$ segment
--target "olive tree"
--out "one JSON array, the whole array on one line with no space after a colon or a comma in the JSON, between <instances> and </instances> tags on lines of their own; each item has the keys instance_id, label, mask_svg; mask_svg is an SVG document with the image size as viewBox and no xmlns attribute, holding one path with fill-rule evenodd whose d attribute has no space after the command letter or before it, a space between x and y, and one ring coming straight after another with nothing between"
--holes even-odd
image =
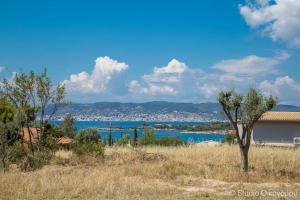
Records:
<instances>
[{"instance_id":1,"label":"olive tree","mask_svg":"<svg viewBox=\"0 0 300 200\"><path fill-rule=\"evenodd\" d=\"M255 88L250 88L246 95L239 94L234 90L225 91L221 91L219 94L218 99L223 111L228 119L231 123L235 131L238 145L239 145L241 158L241 168L244 172L248 172L248 154L250 146L251 140L251 135L255 124L259 119L265 112L270 110L275 107L277 103L277 99L270 96L266 98L259 92Z\"/></svg>"}]
</instances>

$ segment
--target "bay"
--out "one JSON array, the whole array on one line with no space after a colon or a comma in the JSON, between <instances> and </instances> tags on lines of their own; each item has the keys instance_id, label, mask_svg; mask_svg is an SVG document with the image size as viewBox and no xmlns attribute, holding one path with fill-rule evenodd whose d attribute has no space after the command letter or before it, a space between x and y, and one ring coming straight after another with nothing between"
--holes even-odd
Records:
<instances>
[{"instance_id":1,"label":"bay","mask_svg":"<svg viewBox=\"0 0 300 200\"><path fill-rule=\"evenodd\" d=\"M113 140L117 140L121 138L125 134L129 134L133 138L134 132L132 128L136 127L140 127L146 124L149 125L155 125L159 124L168 125L196 125L202 122L154 122L132 121L76 121L75 124L79 132L81 129L90 128L107 128L111 125L113 127L124 128L124 130L113 130L112 133ZM224 139L224 135L219 134L205 133L183 133L183 131L177 130L155 130L155 134L156 138L167 137L178 137L182 140L186 141L190 143L194 143L206 141L213 141L222 142ZM98 131L101 136L102 140L108 140L109 130L100 130ZM140 138L143 132L142 130L138 130L138 137ZM58 125L62 122L56 121L55 120L54 124Z\"/></svg>"}]
</instances>

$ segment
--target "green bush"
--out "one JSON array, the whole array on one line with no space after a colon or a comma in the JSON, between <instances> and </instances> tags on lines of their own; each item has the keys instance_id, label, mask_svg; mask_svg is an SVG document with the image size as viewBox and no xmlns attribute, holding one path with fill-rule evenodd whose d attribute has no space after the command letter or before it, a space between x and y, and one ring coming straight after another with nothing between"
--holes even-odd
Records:
<instances>
[{"instance_id":1,"label":"green bush","mask_svg":"<svg viewBox=\"0 0 300 200\"><path fill-rule=\"evenodd\" d=\"M77 144L75 148L74 149L75 154L79 156L88 155L95 157L103 157L104 155L104 144L100 142L89 142L87 143L83 143Z\"/></svg>"},{"instance_id":2,"label":"green bush","mask_svg":"<svg viewBox=\"0 0 300 200\"><path fill-rule=\"evenodd\" d=\"M123 146L128 144L130 140L130 134L127 134L123 135L117 142L116 141L117 145L122 145Z\"/></svg>"},{"instance_id":3,"label":"green bush","mask_svg":"<svg viewBox=\"0 0 300 200\"><path fill-rule=\"evenodd\" d=\"M140 142L143 145L154 145L158 142L157 141L154 134L154 128L147 126L145 126L144 129L144 131L141 137Z\"/></svg>"},{"instance_id":4,"label":"green bush","mask_svg":"<svg viewBox=\"0 0 300 200\"><path fill-rule=\"evenodd\" d=\"M98 133L97 129L93 128L88 128L86 129L82 129L79 134L77 138L77 139L80 144L94 142L99 142L101 139L100 135Z\"/></svg>"},{"instance_id":5,"label":"green bush","mask_svg":"<svg viewBox=\"0 0 300 200\"><path fill-rule=\"evenodd\" d=\"M236 135L234 131L232 131L228 133L225 135L224 143L233 144L235 143L236 139Z\"/></svg>"},{"instance_id":6,"label":"green bush","mask_svg":"<svg viewBox=\"0 0 300 200\"><path fill-rule=\"evenodd\" d=\"M39 152L36 152L34 155L34 157L32 154L28 154L23 160L20 164L20 167L22 171L30 171L41 168L42 167L47 164L49 164L52 158L52 154L47 151L43 151Z\"/></svg>"},{"instance_id":7,"label":"green bush","mask_svg":"<svg viewBox=\"0 0 300 200\"><path fill-rule=\"evenodd\" d=\"M161 146L178 146L185 145L188 143L184 141L177 137L164 137L160 138L158 141L157 139L157 144Z\"/></svg>"},{"instance_id":8,"label":"green bush","mask_svg":"<svg viewBox=\"0 0 300 200\"><path fill-rule=\"evenodd\" d=\"M18 143L14 143L16 144L12 146L9 146L8 151L8 158L10 162L14 162L13 163L18 161L27 156L27 155L29 151L29 149L25 146L19 142L16 142Z\"/></svg>"}]
</instances>

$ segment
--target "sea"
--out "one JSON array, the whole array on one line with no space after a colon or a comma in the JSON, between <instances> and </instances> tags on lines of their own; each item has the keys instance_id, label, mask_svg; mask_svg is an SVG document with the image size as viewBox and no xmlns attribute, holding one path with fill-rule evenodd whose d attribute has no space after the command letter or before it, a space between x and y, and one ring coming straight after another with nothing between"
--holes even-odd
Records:
<instances>
[{"instance_id":1,"label":"sea","mask_svg":"<svg viewBox=\"0 0 300 200\"><path fill-rule=\"evenodd\" d=\"M128 134L133 138L134 132L132 128L141 126L146 125L155 125L159 124L166 125L197 125L203 122L155 122L133 121L74 121L78 131L82 129L89 128L107 128L111 125L113 127L123 128L125 130L112 130L112 136L115 141L121 138L123 135ZM220 134L214 134L209 132L205 133L186 133L180 130L155 130L155 134L156 138L167 137L177 137L189 143L196 143L206 141L215 141L220 142L224 141L224 135ZM101 136L102 140L108 140L109 130L99 130L98 132ZM143 132L140 128L138 131L138 137L140 138ZM61 122L56 120L54 123L58 126Z\"/></svg>"}]
</instances>

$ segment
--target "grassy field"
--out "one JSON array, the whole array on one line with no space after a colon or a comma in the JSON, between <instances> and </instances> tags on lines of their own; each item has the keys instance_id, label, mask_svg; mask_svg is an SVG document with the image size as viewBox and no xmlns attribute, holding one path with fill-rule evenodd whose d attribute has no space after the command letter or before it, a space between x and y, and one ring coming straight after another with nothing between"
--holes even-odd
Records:
<instances>
[{"instance_id":1,"label":"grassy field","mask_svg":"<svg viewBox=\"0 0 300 200\"><path fill-rule=\"evenodd\" d=\"M152 147L136 149L126 148L106 148L105 159L96 159L85 157L79 158L66 151L60 151L56 153L56 157L51 164L32 172L22 172L14 166L7 172L0 172L0 199L152 199L245 199L248 195L247 199L300 199L300 149L290 149L263 147L250 147L250 172L245 175L239 171L239 151L237 146L220 145L216 146L194 145L194 146L174 148L166 147Z\"/></svg>"}]
</instances>

